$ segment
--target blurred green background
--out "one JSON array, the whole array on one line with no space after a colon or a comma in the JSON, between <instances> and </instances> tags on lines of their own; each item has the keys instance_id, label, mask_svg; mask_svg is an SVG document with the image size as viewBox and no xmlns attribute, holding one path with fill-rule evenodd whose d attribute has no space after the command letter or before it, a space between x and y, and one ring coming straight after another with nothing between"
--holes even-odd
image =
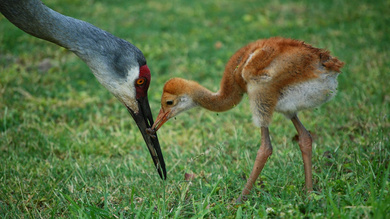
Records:
<instances>
[{"instance_id":1,"label":"blurred green background","mask_svg":"<svg viewBox=\"0 0 390 219\"><path fill-rule=\"evenodd\" d=\"M297 143L293 141L295 130L290 122L280 115L275 115L270 130L274 151L248 201L236 206L233 201L240 193L252 168L260 140L260 131L252 124L249 104L246 96L239 106L228 112L215 113L200 109L190 111L166 123L158 133L168 169L168 179L165 183L159 179L137 127L124 107L98 83L87 66L71 52L22 32L0 15L0 214L2 218L48 217L183 217L219 218L223 217L320 218L344 217L349 218L383 218L390 213L389 179L390 87L390 60L390 1L347 0L315 1L267 0L217 1L160 1L46 0L44 4L60 13L86 21L132 43L142 50L152 72L152 82L149 92L150 103L155 117L158 112L161 92L165 81L172 77L181 77L194 80L213 91L218 90L225 64L231 55L241 47L254 40L276 36L299 39L316 47L325 48L346 63L339 77L339 92L335 99L319 108L300 113L301 122L313 133L315 142L313 148L314 193L305 195L303 165ZM197 174L191 182L184 180L185 173Z\"/></svg>"}]
</instances>

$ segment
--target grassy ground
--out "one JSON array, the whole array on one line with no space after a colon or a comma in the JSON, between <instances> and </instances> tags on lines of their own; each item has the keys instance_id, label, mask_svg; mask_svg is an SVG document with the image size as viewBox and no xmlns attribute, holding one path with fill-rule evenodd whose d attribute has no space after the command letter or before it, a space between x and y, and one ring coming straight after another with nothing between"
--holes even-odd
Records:
<instances>
[{"instance_id":1,"label":"grassy ground","mask_svg":"<svg viewBox=\"0 0 390 219\"><path fill-rule=\"evenodd\" d=\"M291 122L276 114L270 128L274 151L248 201L240 205L234 204L251 170L260 142L260 131L253 126L247 98L231 112L214 113L203 110L193 110L170 121L158 132L168 168L168 181L162 182L159 178L136 126L123 106L98 83L86 65L70 52L49 43L34 38L17 29L0 15L0 218L56 217L176 217L239 218L243 217L298 218L385 218L390 212L389 176L390 142L390 87L390 27L389 1L340 0L328 1L249 0L241 1L152 1L45 0L45 4L60 12L89 22L135 44L144 52L153 75L149 96L154 116L157 115L161 90L165 81L175 76L196 80L210 89L216 91L226 62L235 51L250 41L273 36L280 36L300 39L318 47L326 48L346 63L339 80L339 92L335 99L319 108L301 113L299 118L315 137L313 156L314 192L308 196L303 192L304 182L303 165L297 143L293 141L295 131ZM198 176L191 182L184 180L185 173L193 173Z\"/></svg>"}]
</instances>

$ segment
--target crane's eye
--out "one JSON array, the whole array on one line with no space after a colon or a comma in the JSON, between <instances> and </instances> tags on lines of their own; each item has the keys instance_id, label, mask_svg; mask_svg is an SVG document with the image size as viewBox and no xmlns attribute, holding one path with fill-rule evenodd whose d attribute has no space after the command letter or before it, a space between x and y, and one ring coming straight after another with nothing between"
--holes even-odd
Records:
<instances>
[{"instance_id":1,"label":"crane's eye","mask_svg":"<svg viewBox=\"0 0 390 219\"><path fill-rule=\"evenodd\" d=\"M173 101L170 100L165 102L167 103L165 104L169 105L173 105Z\"/></svg>"},{"instance_id":2,"label":"crane's eye","mask_svg":"<svg viewBox=\"0 0 390 219\"><path fill-rule=\"evenodd\" d=\"M144 78L140 78L136 80L136 85L138 86L142 86L144 83L145 85L146 79Z\"/></svg>"}]
</instances>

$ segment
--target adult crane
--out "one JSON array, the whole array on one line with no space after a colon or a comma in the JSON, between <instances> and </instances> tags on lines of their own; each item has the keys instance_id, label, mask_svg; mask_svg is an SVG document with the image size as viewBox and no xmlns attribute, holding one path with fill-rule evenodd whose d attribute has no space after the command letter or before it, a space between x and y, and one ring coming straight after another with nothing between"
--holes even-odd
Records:
<instances>
[{"instance_id":1,"label":"adult crane","mask_svg":"<svg viewBox=\"0 0 390 219\"><path fill-rule=\"evenodd\" d=\"M38 0L0 0L0 12L11 22L16 26L25 32L38 38L49 41L65 48L71 51L87 64L100 83L107 89L122 103L123 103L135 121L140 131L152 157L155 166L161 178L166 179L166 171L165 164L158 140L157 138L152 138L146 133L146 129L150 127L153 123L153 119L148 100L147 93L150 83L151 75L144 56L142 52L135 46L130 43L96 27L89 23L67 16L65 16L51 9Z\"/></svg>"},{"instance_id":2,"label":"adult crane","mask_svg":"<svg viewBox=\"0 0 390 219\"><path fill-rule=\"evenodd\" d=\"M199 106L209 110L219 112L231 109L240 102L244 94L248 94L252 112L254 124L261 129L261 144L257 154L254 166L246 185L236 202L241 202L249 193L262 170L268 158L273 153L268 128L274 111L279 112L291 120L299 135L299 143L304 165L306 189L310 192L313 188L312 177L312 138L300 121L297 115L299 111L316 107L328 101L336 94L337 84L337 77L344 63L331 56L328 51L316 48L301 41L276 37L273 38L255 41L239 49L230 59L225 68L219 91L214 93L195 82L179 78L173 78L165 83L161 100L161 110L152 128L147 131L152 135L169 119L186 110Z\"/></svg>"}]
</instances>

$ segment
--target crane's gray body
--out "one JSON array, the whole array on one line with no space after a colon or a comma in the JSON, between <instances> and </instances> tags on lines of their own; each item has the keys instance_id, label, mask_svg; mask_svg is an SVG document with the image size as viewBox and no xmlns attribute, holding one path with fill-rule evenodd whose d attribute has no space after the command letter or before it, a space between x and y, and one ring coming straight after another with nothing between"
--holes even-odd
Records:
<instances>
[{"instance_id":1,"label":"crane's gray body","mask_svg":"<svg viewBox=\"0 0 390 219\"><path fill-rule=\"evenodd\" d=\"M73 52L83 60L91 69L102 84L106 86L101 79L107 77L118 80L117 76L124 80L132 67L145 65L146 61L141 51L136 47L130 43L96 27L86 22L63 15L47 7L40 0L0 0L0 12L11 22L16 26L27 33L39 38L49 41L66 48ZM107 69L104 72L99 69Z\"/></svg>"}]
</instances>

